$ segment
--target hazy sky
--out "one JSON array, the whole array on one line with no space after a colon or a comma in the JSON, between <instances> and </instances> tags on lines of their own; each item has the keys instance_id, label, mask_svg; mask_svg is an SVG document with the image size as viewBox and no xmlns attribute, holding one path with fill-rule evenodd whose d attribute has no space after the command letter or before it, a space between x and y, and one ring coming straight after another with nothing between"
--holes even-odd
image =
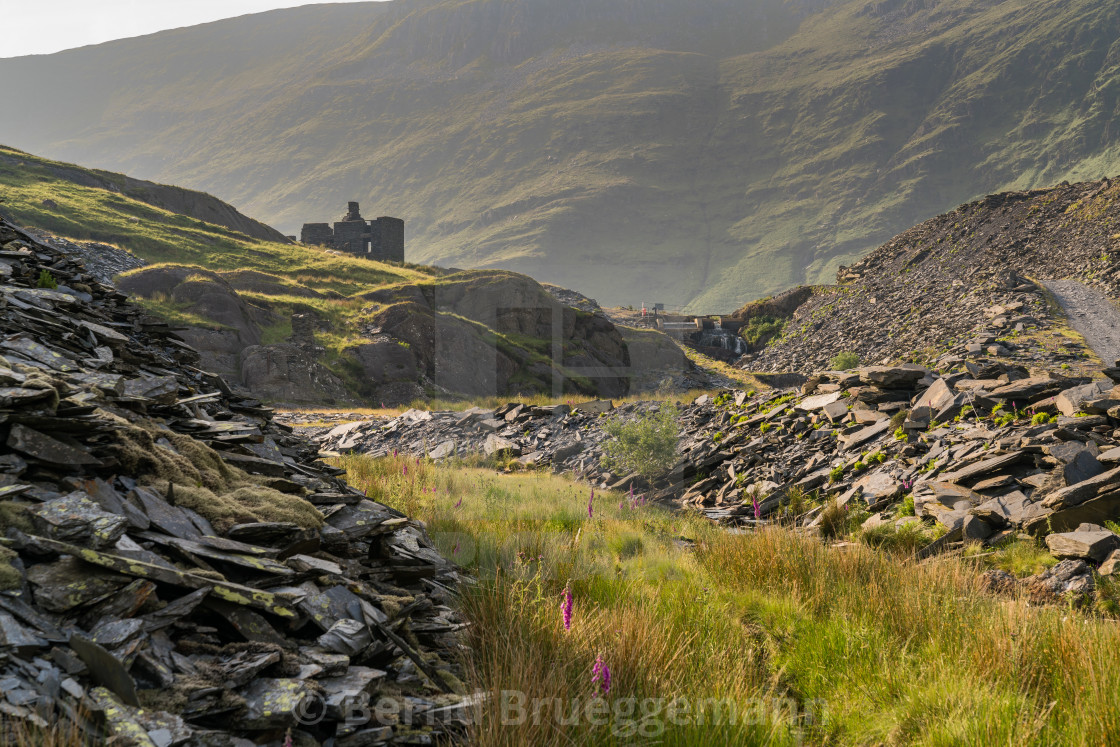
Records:
<instances>
[{"instance_id":1,"label":"hazy sky","mask_svg":"<svg viewBox=\"0 0 1120 747\"><path fill-rule=\"evenodd\" d=\"M0 48L0 57L42 54L123 38L147 34L166 29L188 26L272 9L322 3L311 0L288 2L281 0L0 0L0 26L4 31Z\"/></svg>"}]
</instances>

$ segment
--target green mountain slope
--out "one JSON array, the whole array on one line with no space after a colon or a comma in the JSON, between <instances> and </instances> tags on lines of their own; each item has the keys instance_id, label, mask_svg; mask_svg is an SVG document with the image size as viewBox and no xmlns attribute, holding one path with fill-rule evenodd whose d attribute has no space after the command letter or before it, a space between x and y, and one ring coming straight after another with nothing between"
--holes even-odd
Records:
<instances>
[{"instance_id":1,"label":"green mountain slope","mask_svg":"<svg viewBox=\"0 0 1120 747\"><path fill-rule=\"evenodd\" d=\"M0 60L0 91L34 103L34 117L13 107L0 112L0 139L21 147L212 191L291 234L305 221L334 219L346 199L361 199L365 212L405 217L410 260L466 267L502 267L577 289L608 303L663 302L708 311L724 311L794 284L829 281L836 270L911 225L981 194L1115 173L1119 0L703 0L397 0L387 3L308 7L253 16L46 56Z\"/></svg>"}]
</instances>

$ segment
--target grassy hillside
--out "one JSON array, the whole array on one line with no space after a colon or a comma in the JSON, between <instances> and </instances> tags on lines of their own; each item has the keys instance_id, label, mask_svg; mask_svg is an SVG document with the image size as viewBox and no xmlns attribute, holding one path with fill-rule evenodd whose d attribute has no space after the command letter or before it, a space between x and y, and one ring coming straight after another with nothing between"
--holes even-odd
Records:
<instances>
[{"instance_id":1,"label":"grassy hillside","mask_svg":"<svg viewBox=\"0 0 1120 747\"><path fill-rule=\"evenodd\" d=\"M0 146L0 208L18 223L77 240L94 241L118 246L149 262L192 265L213 270L243 270L264 272L322 293L349 295L380 285L429 277L427 272L323 252L319 249L258 239L212 223L165 210L119 192L85 184L73 174L90 175L90 171Z\"/></svg>"},{"instance_id":2,"label":"grassy hillside","mask_svg":"<svg viewBox=\"0 0 1120 747\"><path fill-rule=\"evenodd\" d=\"M386 3L307 7L221 22L41 57L0 60L0 92L36 103L34 119L15 106L0 113L0 138L17 146L212 191L290 233L304 221L333 219L347 199L360 199L366 212L406 218L410 259L462 267L502 267L580 290L608 304L659 301L703 311L726 311L794 284L830 281L835 271L907 227L982 194L1115 173L1115 36L1120 0L818 0L811 2L704 0L572 0L396 0Z\"/></svg>"}]
</instances>

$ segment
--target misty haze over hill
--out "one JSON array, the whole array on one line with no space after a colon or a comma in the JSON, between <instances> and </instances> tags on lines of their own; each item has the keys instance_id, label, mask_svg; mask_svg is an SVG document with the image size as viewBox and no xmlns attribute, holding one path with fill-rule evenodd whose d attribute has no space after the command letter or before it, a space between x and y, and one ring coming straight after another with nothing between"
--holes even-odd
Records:
<instances>
[{"instance_id":1,"label":"misty haze over hill","mask_svg":"<svg viewBox=\"0 0 1120 747\"><path fill-rule=\"evenodd\" d=\"M714 313L798 283L829 281L836 270L908 226L983 193L1115 174L1119 0L831 0L564 0L396 0L282 10L40 57L0 60L0 92L28 105L0 111L0 142L37 153L211 192L289 234L303 222L337 219L347 199L361 200L364 213L398 215L407 221L409 260L465 267L503 267L580 290L606 303L664 302Z\"/></svg>"}]
</instances>

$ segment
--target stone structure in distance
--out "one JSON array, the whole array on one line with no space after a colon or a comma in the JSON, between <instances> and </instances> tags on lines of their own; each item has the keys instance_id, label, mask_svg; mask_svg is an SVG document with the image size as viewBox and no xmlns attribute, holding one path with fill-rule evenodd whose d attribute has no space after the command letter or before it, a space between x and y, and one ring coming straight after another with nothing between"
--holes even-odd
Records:
<instances>
[{"instance_id":1,"label":"stone structure in distance","mask_svg":"<svg viewBox=\"0 0 1120 747\"><path fill-rule=\"evenodd\" d=\"M385 216L369 221L364 220L360 213L358 201L350 201L345 217L332 225L327 223L307 223L303 225L300 239L303 244L323 246L374 260L404 262L404 220Z\"/></svg>"}]
</instances>

